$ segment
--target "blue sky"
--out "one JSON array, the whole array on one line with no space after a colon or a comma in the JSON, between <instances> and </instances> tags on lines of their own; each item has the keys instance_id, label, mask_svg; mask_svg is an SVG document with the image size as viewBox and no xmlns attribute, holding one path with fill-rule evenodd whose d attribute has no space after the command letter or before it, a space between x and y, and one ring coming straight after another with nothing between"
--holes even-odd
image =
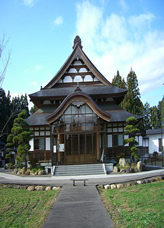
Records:
<instances>
[{"instance_id":1,"label":"blue sky","mask_svg":"<svg viewBox=\"0 0 164 228\"><path fill-rule=\"evenodd\" d=\"M86 54L104 76L111 82L118 69L121 76L126 78L131 68L135 71L138 79L141 96L143 103L147 101L151 106L158 105L164 94L164 13L164 0L55 0L0 0L0 40L4 35L9 41L0 62L0 72L3 67L3 61L10 50L11 52L11 57L4 82L2 87L6 92L9 90L12 96L20 95L25 93L29 94L38 91L40 87L46 85L58 71L72 51L73 41L76 35L80 36L82 41L83 49Z\"/></svg>"}]
</instances>

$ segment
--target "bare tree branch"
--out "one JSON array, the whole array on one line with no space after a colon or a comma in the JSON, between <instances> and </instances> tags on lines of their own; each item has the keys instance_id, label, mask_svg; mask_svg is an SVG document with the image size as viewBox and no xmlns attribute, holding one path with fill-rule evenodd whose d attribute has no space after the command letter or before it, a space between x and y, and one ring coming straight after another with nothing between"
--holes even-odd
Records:
<instances>
[{"instance_id":1,"label":"bare tree branch","mask_svg":"<svg viewBox=\"0 0 164 228\"><path fill-rule=\"evenodd\" d=\"M8 124L11 118L15 117L18 113L18 109L16 107L16 109L12 111L10 117L9 116L4 126L3 127L1 132L0 133L0 138L5 135L9 133L5 132L4 132L6 127Z\"/></svg>"},{"instance_id":2,"label":"bare tree branch","mask_svg":"<svg viewBox=\"0 0 164 228\"><path fill-rule=\"evenodd\" d=\"M0 72L0 88L2 88L2 86L5 76L7 68L9 63L10 57L10 53L9 53L6 61L5 66L2 72L1 74Z\"/></svg>"},{"instance_id":3,"label":"bare tree branch","mask_svg":"<svg viewBox=\"0 0 164 228\"><path fill-rule=\"evenodd\" d=\"M11 50L9 53L8 51L8 54L5 60L1 58L3 57L2 56L9 40L10 39L6 39L4 34L2 38L0 41L0 58L3 63L4 61L4 64L2 72L0 72L0 88L2 88L3 80L4 82L6 72L9 62L11 54Z\"/></svg>"},{"instance_id":4,"label":"bare tree branch","mask_svg":"<svg viewBox=\"0 0 164 228\"><path fill-rule=\"evenodd\" d=\"M7 120L2 129L0 133L0 138L5 135L9 133L7 132L5 132L5 128L6 128L9 122L12 118L17 116L17 113L18 115L20 111L21 113L21 108L22 102L19 102L21 103L17 106L18 105L14 104L14 100L12 101L13 105L11 113L9 117L7 117Z\"/></svg>"}]
</instances>

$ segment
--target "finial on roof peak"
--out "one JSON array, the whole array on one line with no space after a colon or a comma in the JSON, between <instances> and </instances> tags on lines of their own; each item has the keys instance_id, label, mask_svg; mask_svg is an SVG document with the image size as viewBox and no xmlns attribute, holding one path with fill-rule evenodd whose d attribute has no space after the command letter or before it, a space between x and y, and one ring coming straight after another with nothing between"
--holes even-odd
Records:
<instances>
[{"instance_id":1,"label":"finial on roof peak","mask_svg":"<svg viewBox=\"0 0 164 228\"><path fill-rule=\"evenodd\" d=\"M83 46L81 44L81 40L79 36L77 35L74 40L74 41L73 50L77 44L82 50Z\"/></svg>"}]
</instances>

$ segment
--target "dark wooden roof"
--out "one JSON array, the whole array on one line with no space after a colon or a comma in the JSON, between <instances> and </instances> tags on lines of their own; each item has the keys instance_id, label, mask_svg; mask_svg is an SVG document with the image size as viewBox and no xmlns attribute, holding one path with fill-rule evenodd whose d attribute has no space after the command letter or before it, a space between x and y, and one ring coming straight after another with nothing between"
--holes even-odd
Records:
<instances>
[{"instance_id":1,"label":"dark wooden roof","mask_svg":"<svg viewBox=\"0 0 164 228\"><path fill-rule=\"evenodd\" d=\"M132 117L130 116L134 116L137 119L139 120L143 118L141 116L137 116L128 112L124 110L120 110L118 111L110 111L106 112L107 114L111 116L110 122L112 123L113 122L125 122L127 118ZM47 114L37 115L32 115L27 118L26 121L30 126L38 126L45 125L49 124L47 122L47 118L49 118L51 114L52 113L45 113Z\"/></svg>"},{"instance_id":2,"label":"dark wooden roof","mask_svg":"<svg viewBox=\"0 0 164 228\"><path fill-rule=\"evenodd\" d=\"M71 95L66 98L64 102L64 103L59 106L57 111L56 107L41 107L36 113L32 115L26 120L27 122L30 126L47 125L47 119L51 118L52 116L52 119L59 117L59 115L61 115L63 111L63 107L67 108L66 101L67 103L70 98L70 102L73 95ZM125 122L127 118L133 116L137 119L139 120L143 118L140 116L135 115L124 110L121 107L114 103L111 103L107 105L103 104L98 105L94 104L99 108L101 115L104 113L104 115L108 117L111 120L108 122ZM80 97L80 94L79 95Z\"/></svg>"},{"instance_id":3,"label":"dark wooden roof","mask_svg":"<svg viewBox=\"0 0 164 228\"><path fill-rule=\"evenodd\" d=\"M36 106L41 107L41 101L43 101L47 99L54 100L60 99L62 100L70 94L74 93L76 87L67 87L65 88L57 88L47 89L43 89L39 91L29 95L30 97L30 99ZM96 87L80 87L83 92L87 94L93 98L95 98L100 97L98 98L112 97L114 98L116 103L119 104L123 99L127 91L114 86L102 86L98 87L98 86Z\"/></svg>"},{"instance_id":4,"label":"dark wooden roof","mask_svg":"<svg viewBox=\"0 0 164 228\"><path fill-rule=\"evenodd\" d=\"M141 120L143 118L140 116L138 116L134 114L128 112L122 109L120 110L108 111L108 112L111 116L111 122L126 122L126 119L132 116L134 116L137 120Z\"/></svg>"},{"instance_id":5,"label":"dark wooden roof","mask_svg":"<svg viewBox=\"0 0 164 228\"><path fill-rule=\"evenodd\" d=\"M82 49L81 41L79 37L76 37L74 41L73 50L71 54L55 76L52 79L44 88L36 92L29 95L31 100L39 109L38 111L27 119L27 123L31 126L46 125L51 123L57 119L64 111L73 100L77 97L82 100L89 105L96 114L101 118L109 122L125 122L127 118L134 115L137 119L141 119L141 117L132 114L125 111L121 109L118 105L123 99L128 90L121 89L112 85L98 70L86 55ZM79 86L79 89L74 81L74 77L79 74L82 79L83 79ZM69 76L70 73L72 81L70 82L64 81L64 78ZM89 74L94 81L83 80ZM73 73L75 72L69 70L74 66L78 73ZM98 102L99 98L110 98L108 99L99 99L101 100L105 100L105 102ZM80 72L80 68L81 66L85 68L86 72L84 71ZM48 99L49 105L43 105ZM80 59L82 65L79 63L74 63ZM59 105L59 101L62 103Z\"/></svg>"},{"instance_id":6,"label":"dark wooden roof","mask_svg":"<svg viewBox=\"0 0 164 228\"><path fill-rule=\"evenodd\" d=\"M91 97L87 95L87 94L80 91L77 91L67 96L62 103L52 114L47 117L47 123L50 123L48 124L55 122L63 113L68 107L70 104L76 101L77 102L83 102L87 104L94 112L95 113L102 119L109 122L111 117L109 113L105 112L101 109L98 106Z\"/></svg>"},{"instance_id":7,"label":"dark wooden roof","mask_svg":"<svg viewBox=\"0 0 164 228\"><path fill-rule=\"evenodd\" d=\"M50 116L50 112L48 115L47 113L43 115L32 115L27 118L26 121L30 126L42 126L47 125L46 118L49 114Z\"/></svg>"},{"instance_id":8,"label":"dark wooden roof","mask_svg":"<svg viewBox=\"0 0 164 228\"><path fill-rule=\"evenodd\" d=\"M113 86L104 86L98 87L99 86L95 87L80 87L83 92L86 93L91 96L96 95L103 95L120 96L124 96L127 92L127 90L121 89L117 87ZM77 87L67 87L65 88L61 88L43 89L41 90L29 95L32 101L33 98L45 97L43 98L56 97L65 97L74 92L76 88Z\"/></svg>"},{"instance_id":9,"label":"dark wooden roof","mask_svg":"<svg viewBox=\"0 0 164 228\"><path fill-rule=\"evenodd\" d=\"M61 79L63 75L67 70L75 59L79 59L79 58L83 60L83 61L90 70L100 81L101 82L105 85L111 86L112 85L98 70L86 55L83 50L82 50L80 45L76 45L73 51L66 61L57 73L52 79L44 88L45 89L49 89L54 87L57 82Z\"/></svg>"},{"instance_id":10,"label":"dark wooden roof","mask_svg":"<svg viewBox=\"0 0 164 228\"><path fill-rule=\"evenodd\" d=\"M152 129L146 130L146 135L153 135L160 134L164 134L164 129L160 128L161 129Z\"/></svg>"}]
</instances>

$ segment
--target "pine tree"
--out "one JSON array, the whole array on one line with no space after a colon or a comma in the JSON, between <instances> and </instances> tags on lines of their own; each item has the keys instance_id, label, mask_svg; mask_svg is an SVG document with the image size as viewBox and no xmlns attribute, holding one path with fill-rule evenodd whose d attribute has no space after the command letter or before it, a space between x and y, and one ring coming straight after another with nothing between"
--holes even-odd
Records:
<instances>
[{"instance_id":1,"label":"pine tree","mask_svg":"<svg viewBox=\"0 0 164 228\"><path fill-rule=\"evenodd\" d=\"M112 81L112 84L117 87L119 88L126 89L127 89L126 84L124 78L121 77L119 73L119 71L117 71L117 75L115 75Z\"/></svg>"},{"instance_id":2,"label":"pine tree","mask_svg":"<svg viewBox=\"0 0 164 228\"><path fill-rule=\"evenodd\" d=\"M158 107L158 119L159 123L158 124L160 128L164 128L164 97L160 102L159 100Z\"/></svg>"},{"instance_id":3,"label":"pine tree","mask_svg":"<svg viewBox=\"0 0 164 228\"><path fill-rule=\"evenodd\" d=\"M143 108L143 112L142 117L143 115L143 130L145 131L152 128L151 123L151 108L148 102L146 102Z\"/></svg>"},{"instance_id":4,"label":"pine tree","mask_svg":"<svg viewBox=\"0 0 164 228\"><path fill-rule=\"evenodd\" d=\"M35 113L38 109L36 105L35 104L32 108L31 106L30 112L31 114Z\"/></svg>"},{"instance_id":5,"label":"pine tree","mask_svg":"<svg viewBox=\"0 0 164 228\"><path fill-rule=\"evenodd\" d=\"M124 134L129 136L129 138L124 140L124 144L128 144L129 142L129 151L131 158L131 162L134 162L135 157L137 160L139 157L139 155L137 153L138 150L136 146L139 143L135 140L135 136L139 131L139 129L137 127L138 122L136 118L132 116L130 117L126 120L127 125L126 125Z\"/></svg>"},{"instance_id":6,"label":"pine tree","mask_svg":"<svg viewBox=\"0 0 164 228\"><path fill-rule=\"evenodd\" d=\"M160 127L159 123L160 125L159 116L159 111L157 107L158 106L154 106L152 107L151 116L151 121L152 127L153 129L157 129Z\"/></svg>"},{"instance_id":7,"label":"pine tree","mask_svg":"<svg viewBox=\"0 0 164 228\"><path fill-rule=\"evenodd\" d=\"M22 97L15 97L11 99L10 92L6 95L5 91L2 89L0 89L0 139L4 142L8 141L7 140L7 136L10 132L13 125L13 122L18 113L25 109L29 117L29 113L27 96L26 94L21 96Z\"/></svg>"},{"instance_id":8,"label":"pine tree","mask_svg":"<svg viewBox=\"0 0 164 228\"><path fill-rule=\"evenodd\" d=\"M4 141L4 143L6 139L5 134L6 132L10 132L11 128L10 129L10 124L6 125L6 123L10 115L10 108L11 102L11 98L9 93L6 95L5 91L2 89L0 89L0 140Z\"/></svg>"},{"instance_id":9,"label":"pine tree","mask_svg":"<svg viewBox=\"0 0 164 228\"><path fill-rule=\"evenodd\" d=\"M11 134L8 136L7 141L8 142L6 145L7 148L6 151L8 153L6 156L7 159L10 155L9 152L16 150L17 150L16 161L20 164L24 163L27 170L27 156L29 153L29 151L30 147L29 142L32 137L32 133L29 129L29 125L26 123L24 119L28 116L25 110L24 110L20 113L19 113L17 118L15 118L13 126L11 130Z\"/></svg>"},{"instance_id":10,"label":"pine tree","mask_svg":"<svg viewBox=\"0 0 164 228\"><path fill-rule=\"evenodd\" d=\"M137 77L134 71L131 68L131 70L127 77L127 83L128 91L124 99L121 104L121 107L125 110L129 112L137 115L141 115L143 109L143 105L140 99L140 94L138 86L138 82Z\"/></svg>"}]
</instances>

